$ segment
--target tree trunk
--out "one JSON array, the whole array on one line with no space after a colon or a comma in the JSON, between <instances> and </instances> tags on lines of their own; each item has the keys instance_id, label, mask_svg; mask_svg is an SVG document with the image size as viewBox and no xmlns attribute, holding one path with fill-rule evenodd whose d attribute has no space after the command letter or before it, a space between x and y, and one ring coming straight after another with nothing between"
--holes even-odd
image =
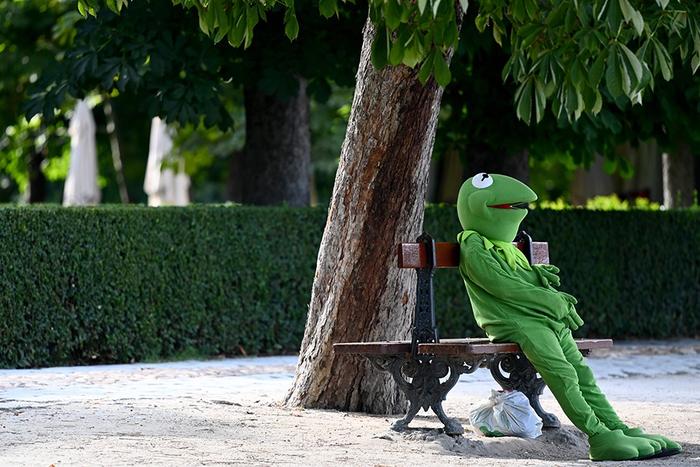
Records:
<instances>
[{"instance_id":1,"label":"tree trunk","mask_svg":"<svg viewBox=\"0 0 700 467\"><path fill-rule=\"evenodd\" d=\"M629 142L618 146L618 153L627 159L635 170L630 178L623 178L617 173L614 178L618 186L617 191L622 199L646 198L655 202L663 203L662 158L656 140L652 139L645 141L639 141L635 147Z\"/></svg>"},{"instance_id":2,"label":"tree trunk","mask_svg":"<svg viewBox=\"0 0 700 467\"><path fill-rule=\"evenodd\" d=\"M468 155L467 160L467 176L470 177L475 174L481 172L502 174L510 176L528 184L529 179L529 154L526 149L515 153L507 155L484 151L473 152Z\"/></svg>"},{"instance_id":3,"label":"tree trunk","mask_svg":"<svg viewBox=\"0 0 700 467\"><path fill-rule=\"evenodd\" d=\"M243 151L234 151L229 158L228 170L229 170L226 186L226 196L228 201L232 201L238 203L242 203L242 192L240 172L241 170L240 163L243 156Z\"/></svg>"},{"instance_id":4,"label":"tree trunk","mask_svg":"<svg viewBox=\"0 0 700 467\"><path fill-rule=\"evenodd\" d=\"M616 187L613 179L604 169L605 158L599 154L596 154L590 167L586 169L580 167L575 171L571 186L571 203L576 206L585 206L588 199L601 195L609 195L615 192Z\"/></svg>"},{"instance_id":5,"label":"tree trunk","mask_svg":"<svg viewBox=\"0 0 700 467\"><path fill-rule=\"evenodd\" d=\"M44 150L32 150L28 157L28 178L27 199L28 203L41 203L46 201L47 185L47 181L42 169L42 164L45 157Z\"/></svg>"},{"instance_id":6,"label":"tree trunk","mask_svg":"<svg viewBox=\"0 0 700 467\"><path fill-rule=\"evenodd\" d=\"M123 163L121 155L121 150L116 119L111 103L111 99L107 96L104 101L103 109L106 119L106 130L109 138L113 165L120 196L120 199L123 204L129 204L129 199L128 192L123 167Z\"/></svg>"},{"instance_id":7,"label":"tree trunk","mask_svg":"<svg viewBox=\"0 0 700 467\"><path fill-rule=\"evenodd\" d=\"M459 190L464 180L480 172L495 173L511 176L528 184L529 179L529 152L525 149L509 155L505 155L489 151L471 151L464 162L460 156L460 151L456 148L450 148L443 154L438 163L434 165L433 178L428 189L432 196L431 200L435 202L456 203Z\"/></svg>"},{"instance_id":8,"label":"tree trunk","mask_svg":"<svg viewBox=\"0 0 700 467\"><path fill-rule=\"evenodd\" d=\"M692 205L695 185L694 176L695 171L694 166L695 162L694 157L688 144L683 143L678 145L676 151L672 154L668 153L664 153L662 157L663 171L663 176L664 206L667 208L673 208L686 207Z\"/></svg>"},{"instance_id":9,"label":"tree trunk","mask_svg":"<svg viewBox=\"0 0 700 467\"><path fill-rule=\"evenodd\" d=\"M390 67L377 72L370 63L370 52L375 30L368 19L364 29L363 44L351 114L342 150L327 221L320 248L307 323L294 384L287 398L287 405L382 413L396 413L402 400L393 382L360 358L335 357L331 345L336 342L396 340L408 338L414 305L415 272L396 268L396 243L415 240L421 230L429 167L442 90L432 79L424 86L417 80L417 72L404 66Z\"/></svg>"},{"instance_id":10,"label":"tree trunk","mask_svg":"<svg viewBox=\"0 0 700 467\"><path fill-rule=\"evenodd\" d=\"M232 175L240 186L241 202L246 204L271 205L286 203L292 206L308 206L310 197L309 186L310 158L309 103L306 91L306 82L300 78L298 95L285 100L265 94L252 85L245 87L244 92L246 115L246 138L245 147L237 165L238 173Z\"/></svg>"}]
</instances>

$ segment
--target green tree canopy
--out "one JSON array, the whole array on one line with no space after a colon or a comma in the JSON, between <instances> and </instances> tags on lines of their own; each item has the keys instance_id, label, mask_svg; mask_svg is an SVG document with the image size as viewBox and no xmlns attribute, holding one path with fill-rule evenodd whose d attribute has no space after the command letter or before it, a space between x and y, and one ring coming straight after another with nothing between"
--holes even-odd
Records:
<instances>
[{"instance_id":1,"label":"green tree canopy","mask_svg":"<svg viewBox=\"0 0 700 467\"><path fill-rule=\"evenodd\" d=\"M288 20L277 9L267 12L261 6L259 10L266 22L258 26L258 19L251 22L250 39L243 40L244 50L214 43L199 31L196 11L174 8L169 0L145 0L132 3L118 15L109 9L95 9L83 6L80 11L92 11L95 15L76 24L75 40L62 59L49 70L44 71L26 108L28 119L38 114L50 117L68 96L80 97L95 91L110 94L128 92L138 93L149 115L165 117L168 121L197 125L202 118L207 127L229 128L232 123L226 104L230 97L222 89L225 83L256 86L266 93L284 98L296 94L298 85L296 77L301 76L309 81L309 94L322 102L329 97L332 83L351 86L359 50L361 17L356 10L345 13L342 21L322 21L309 2L301 6L300 17L307 18L309 27L292 42L284 38L281 25ZM211 17L200 14L199 25L203 31L214 34L215 42L220 42L219 27L207 24ZM257 42L251 46L252 30L257 25L259 36ZM106 2L115 10L126 2ZM213 2L204 13L215 11ZM244 15L254 15L250 10Z\"/></svg>"},{"instance_id":2,"label":"green tree canopy","mask_svg":"<svg viewBox=\"0 0 700 467\"><path fill-rule=\"evenodd\" d=\"M604 92L613 99L641 103L645 91L653 89L657 75L669 81L673 73L673 55L690 64L694 73L700 65L700 7L697 3L667 0L644 1L638 0L483 0L478 3L477 27L482 31L490 27L495 42L508 46L510 57L503 70L503 78L511 77L519 86L515 96L516 114L525 122L541 122L548 104L557 118L564 114L570 121L577 120L584 112L595 115L602 110ZM373 48L373 63L378 67L401 64L420 68L419 77L424 81L433 76L443 86L452 80L445 54L459 43L458 29L462 14L468 7L468 1L422 0L411 2L369 0L370 18L378 29ZM232 46L251 46L255 26L272 10L284 9L284 27L288 38L296 38L299 29L293 0L250 3L239 0L171 0L176 4L198 9L201 28L217 41L226 38ZM339 12L338 0L319 0L319 11L329 17ZM103 3L99 0L79 0L82 11L94 13ZM128 0L111 0L104 3L116 12L128 4Z\"/></svg>"},{"instance_id":3,"label":"green tree canopy","mask_svg":"<svg viewBox=\"0 0 700 467\"><path fill-rule=\"evenodd\" d=\"M578 164L588 166L597 153L608 158L607 167L618 170L623 176L629 174L632 168L618 150L619 145L629 142L633 145L654 138L664 150L674 150L679 143L690 144L696 152L700 151L700 138L698 109L700 105L700 87L690 68L680 60L673 61L672 81L657 80L653 88L645 91L644 106L636 105L626 99L614 99L605 86L601 90L602 99L601 108L597 114L583 113L578 120L569 121L565 112L558 115L548 111L537 125L529 126L519 120L512 110L518 87L510 80L502 80L502 71L509 59L509 46L500 47L488 36L479 33L472 21L476 15L471 12L461 32L462 39L452 59L453 81L445 90L442 102L444 110L436 138L441 153L448 147L463 149L467 148L505 157L527 148L531 156L538 158L562 155Z\"/></svg>"}]
</instances>

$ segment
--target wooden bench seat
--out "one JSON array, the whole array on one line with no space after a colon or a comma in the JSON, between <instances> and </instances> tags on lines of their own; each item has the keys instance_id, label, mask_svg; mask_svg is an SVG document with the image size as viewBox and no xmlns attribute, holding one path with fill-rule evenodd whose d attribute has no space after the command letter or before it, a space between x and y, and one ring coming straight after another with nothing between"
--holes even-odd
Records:
<instances>
[{"instance_id":1,"label":"wooden bench seat","mask_svg":"<svg viewBox=\"0 0 700 467\"><path fill-rule=\"evenodd\" d=\"M456 357L485 354L504 353L517 353L521 351L518 345L514 343L491 343L488 338L464 338L460 339L442 339L437 343L426 343L418 344L418 352L421 354ZM333 345L334 353L358 355L392 355L411 354L412 341L386 341L384 342L370 342L338 343ZM580 351L587 352L596 349L612 348L613 344L612 339L577 339L576 343Z\"/></svg>"}]
</instances>

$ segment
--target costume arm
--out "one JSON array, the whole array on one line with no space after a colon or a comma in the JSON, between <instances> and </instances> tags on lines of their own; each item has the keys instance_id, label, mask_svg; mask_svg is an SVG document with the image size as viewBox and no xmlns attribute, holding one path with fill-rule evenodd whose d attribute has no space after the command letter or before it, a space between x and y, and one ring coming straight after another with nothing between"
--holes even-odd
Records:
<instances>
[{"instance_id":1,"label":"costume arm","mask_svg":"<svg viewBox=\"0 0 700 467\"><path fill-rule=\"evenodd\" d=\"M561 320L569 313L568 304L556 290L533 285L506 271L502 267L481 244L481 239L473 236L460 243L460 272L489 293L511 303L523 305L539 311L556 320Z\"/></svg>"}]
</instances>

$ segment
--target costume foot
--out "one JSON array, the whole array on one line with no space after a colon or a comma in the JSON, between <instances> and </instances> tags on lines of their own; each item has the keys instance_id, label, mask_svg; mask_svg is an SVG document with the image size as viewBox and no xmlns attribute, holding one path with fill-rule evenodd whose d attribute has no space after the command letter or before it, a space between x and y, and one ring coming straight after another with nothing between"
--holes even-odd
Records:
<instances>
[{"instance_id":1,"label":"costume foot","mask_svg":"<svg viewBox=\"0 0 700 467\"><path fill-rule=\"evenodd\" d=\"M650 457L661 452L661 445L655 441L643 438L638 438L626 436L621 430L611 430L591 436L589 438L590 449L589 453L590 459L595 461L608 460L616 461L641 459Z\"/></svg>"},{"instance_id":2,"label":"costume foot","mask_svg":"<svg viewBox=\"0 0 700 467\"><path fill-rule=\"evenodd\" d=\"M661 435L649 434L645 433L641 428L628 428L622 430L625 435L632 437L644 438L656 441L662 446L662 452L657 455L660 457L664 457L680 453L682 449L681 445Z\"/></svg>"}]
</instances>

